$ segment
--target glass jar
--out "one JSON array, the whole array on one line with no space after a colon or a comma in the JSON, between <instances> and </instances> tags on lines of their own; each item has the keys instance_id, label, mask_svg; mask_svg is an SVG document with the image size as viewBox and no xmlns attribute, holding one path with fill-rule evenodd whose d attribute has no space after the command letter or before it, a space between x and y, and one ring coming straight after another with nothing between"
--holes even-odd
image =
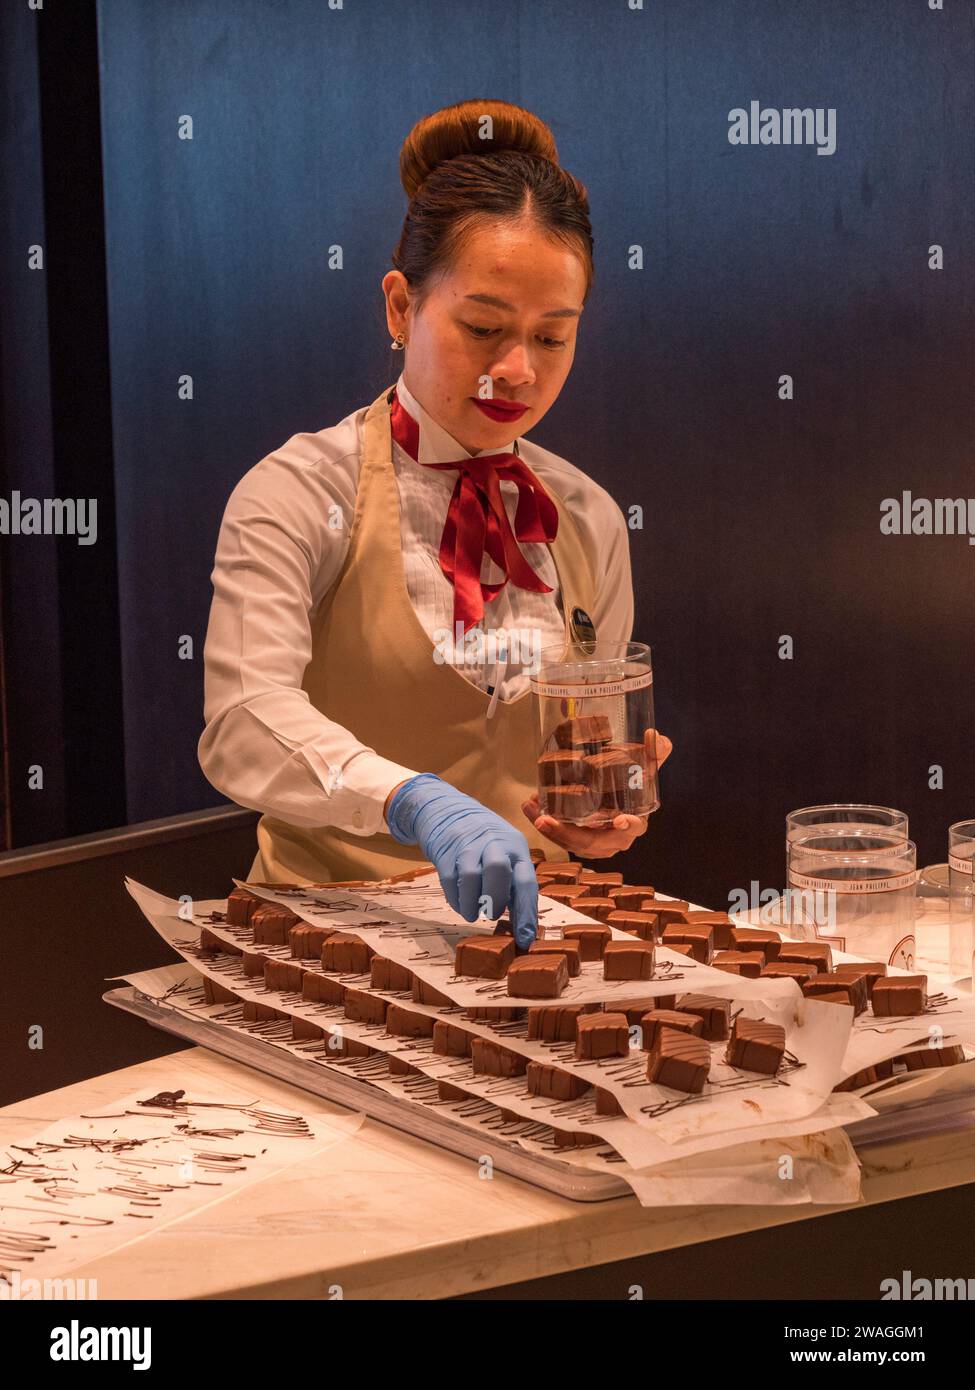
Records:
<instances>
[{"instance_id":1,"label":"glass jar","mask_svg":"<svg viewBox=\"0 0 975 1390\"><path fill-rule=\"evenodd\" d=\"M564 648L547 648L541 652L537 672L530 677L534 697L538 797L542 813L575 825L608 826L620 812L645 817L660 806L650 650L645 644L596 641Z\"/></svg>"},{"instance_id":2,"label":"glass jar","mask_svg":"<svg viewBox=\"0 0 975 1390\"><path fill-rule=\"evenodd\" d=\"M917 867L915 844L894 830L865 830L842 834L815 834L793 839L789 845L787 877L791 921L801 921L807 929L804 934L832 940L839 950L910 970L914 966Z\"/></svg>"},{"instance_id":3,"label":"glass jar","mask_svg":"<svg viewBox=\"0 0 975 1390\"><path fill-rule=\"evenodd\" d=\"M948 834L949 973L952 981L971 980L974 988L972 957L975 950L975 901L973 897L973 864L975 860L975 820L966 820L950 825Z\"/></svg>"}]
</instances>

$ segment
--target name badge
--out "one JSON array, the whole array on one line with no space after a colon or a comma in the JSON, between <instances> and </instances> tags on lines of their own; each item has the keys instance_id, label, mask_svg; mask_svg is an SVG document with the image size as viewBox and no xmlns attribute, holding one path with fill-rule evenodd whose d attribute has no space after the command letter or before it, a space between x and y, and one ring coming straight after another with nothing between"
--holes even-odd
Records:
<instances>
[{"instance_id":1,"label":"name badge","mask_svg":"<svg viewBox=\"0 0 975 1390\"><path fill-rule=\"evenodd\" d=\"M592 620L588 613L581 607L577 606L572 609L570 616L570 629L574 641L583 646L590 644L594 645L596 641L596 631Z\"/></svg>"}]
</instances>

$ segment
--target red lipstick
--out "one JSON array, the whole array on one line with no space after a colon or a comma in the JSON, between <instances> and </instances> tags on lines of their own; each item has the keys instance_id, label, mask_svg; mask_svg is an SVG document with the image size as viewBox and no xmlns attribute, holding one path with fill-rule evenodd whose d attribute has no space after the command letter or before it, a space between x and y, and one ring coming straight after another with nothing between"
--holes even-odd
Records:
<instances>
[{"instance_id":1,"label":"red lipstick","mask_svg":"<svg viewBox=\"0 0 975 1390\"><path fill-rule=\"evenodd\" d=\"M486 415L495 422L508 423L517 421L529 408L526 404L503 401L498 398L486 399L471 397L472 402Z\"/></svg>"}]
</instances>

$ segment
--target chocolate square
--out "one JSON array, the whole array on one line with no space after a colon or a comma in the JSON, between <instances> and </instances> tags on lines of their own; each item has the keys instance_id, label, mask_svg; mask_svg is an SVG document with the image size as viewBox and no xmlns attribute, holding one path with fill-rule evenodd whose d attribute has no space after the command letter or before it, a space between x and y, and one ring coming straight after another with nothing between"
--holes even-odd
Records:
<instances>
[{"instance_id":1,"label":"chocolate square","mask_svg":"<svg viewBox=\"0 0 975 1390\"><path fill-rule=\"evenodd\" d=\"M300 924L301 920L297 915L284 908L271 904L264 904L252 913L249 924L253 932L253 944L258 945L288 945L288 934L292 926Z\"/></svg>"},{"instance_id":2,"label":"chocolate square","mask_svg":"<svg viewBox=\"0 0 975 1390\"><path fill-rule=\"evenodd\" d=\"M599 1060L604 1058L628 1056L629 1050L629 1030L625 1015L614 1012L581 1015L576 1021L575 1056L577 1060Z\"/></svg>"},{"instance_id":3,"label":"chocolate square","mask_svg":"<svg viewBox=\"0 0 975 1390\"><path fill-rule=\"evenodd\" d=\"M586 926L578 925L564 926L564 940L578 941L581 960L587 962L601 960L605 946L612 938L612 933L608 927L601 925Z\"/></svg>"},{"instance_id":4,"label":"chocolate square","mask_svg":"<svg viewBox=\"0 0 975 1390\"><path fill-rule=\"evenodd\" d=\"M599 1136L588 1132L572 1132L553 1129L554 1141L557 1148L592 1147L604 1142Z\"/></svg>"},{"instance_id":5,"label":"chocolate square","mask_svg":"<svg viewBox=\"0 0 975 1390\"><path fill-rule=\"evenodd\" d=\"M603 956L603 974L605 980L647 980L653 978L655 956L654 943L635 939L631 941L612 940L606 944Z\"/></svg>"},{"instance_id":6,"label":"chocolate square","mask_svg":"<svg viewBox=\"0 0 975 1390\"><path fill-rule=\"evenodd\" d=\"M613 900L608 897L597 897L587 895L574 898L569 905L576 911L604 924L616 909Z\"/></svg>"},{"instance_id":7,"label":"chocolate square","mask_svg":"<svg viewBox=\"0 0 975 1390\"><path fill-rule=\"evenodd\" d=\"M854 1007L855 1016L866 1011L867 1000L866 978L862 976L841 976L834 973L818 973L817 975L803 982L801 988L807 997L820 997L831 992L843 993Z\"/></svg>"},{"instance_id":8,"label":"chocolate square","mask_svg":"<svg viewBox=\"0 0 975 1390\"><path fill-rule=\"evenodd\" d=\"M527 1086L530 1094L558 1101L569 1101L577 1099L588 1089L588 1083L581 1077L556 1066L538 1061L529 1061L527 1067Z\"/></svg>"},{"instance_id":9,"label":"chocolate square","mask_svg":"<svg viewBox=\"0 0 975 1390\"><path fill-rule=\"evenodd\" d=\"M234 888L228 896L226 914L226 921L229 925L246 926L250 924L252 914L264 900L242 889Z\"/></svg>"},{"instance_id":10,"label":"chocolate square","mask_svg":"<svg viewBox=\"0 0 975 1390\"><path fill-rule=\"evenodd\" d=\"M591 870L584 870L580 876L579 882L585 886L589 895L595 897L608 897L622 886L622 873L617 871L610 871L602 872Z\"/></svg>"},{"instance_id":11,"label":"chocolate square","mask_svg":"<svg viewBox=\"0 0 975 1390\"><path fill-rule=\"evenodd\" d=\"M652 913L622 910L618 909L607 915L606 925L625 931L645 941L651 942L655 941L655 919Z\"/></svg>"},{"instance_id":12,"label":"chocolate square","mask_svg":"<svg viewBox=\"0 0 975 1390\"><path fill-rule=\"evenodd\" d=\"M346 992L344 1003L344 1011L350 1020L366 1024L384 1024L390 1001L365 991L349 988Z\"/></svg>"},{"instance_id":13,"label":"chocolate square","mask_svg":"<svg viewBox=\"0 0 975 1390\"><path fill-rule=\"evenodd\" d=\"M691 1094L702 1093L710 1068L710 1051L707 1044L703 1039L672 1028L664 1027L658 1033L654 1048L649 1055L647 1072L648 1080L664 1086Z\"/></svg>"},{"instance_id":14,"label":"chocolate square","mask_svg":"<svg viewBox=\"0 0 975 1390\"><path fill-rule=\"evenodd\" d=\"M922 974L907 976L888 976L877 980L872 991L871 1000L873 1013L878 1016L909 1016L924 1013L927 1002L927 976Z\"/></svg>"},{"instance_id":15,"label":"chocolate square","mask_svg":"<svg viewBox=\"0 0 975 1390\"><path fill-rule=\"evenodd\" d=\"M258 977L264 978L264 964L266 957L262 952L245 949L242 953L241 963L244 975L251 978Z\"/></svg>"},{"instance_id":16,"label":"chocolate square","mask_svg":"<svg viewBox=\"0 0 975 1390\"><path fill-rule=\"evenodd\" d=\"M727 1039L729 1035L731 1008L731 1000L703 994L686 994L678 1000L677 1011L699 1017L702 1021L702 1037L708 1041L721 1041Z\"/></svg>"},{"instance_id":17,"label":"chocolate square","mask_svg":"<svg viewBox=\"0 0 975 1390\"><path fill-rule=\"evenodd\" d=\"M503 1077L524 1076L527 1066L527 1060L524 1056L489 1039L475 1037L471 1038L471 1064L474 1072Z\"/></svg>"},{"instance_id":18,"label":"chocolate square","mask_svg":"<svg viewBox=\"0 0 975 1390\"><path fill-rule=\"evenodd\" d=\"M471 1021L478 1021L492 1024L516 1021L527 1011L516 1006L486 1007L477 1006L464 1010L463 1017Z\"/></svg>"},{"instance_id":19,"label":"chocolate square","mask_svg":"<svg viewBox=\"0 0 975 1390\"><path fill-rule=\"evenodd\" d=\"M546 883L543 887L540 883L539 891L540 895L551 899L564 905L574 906L575 900L587 896L585 888L577 884L556 884L550 887Z\"/></svg>"},{"instance_id":20,"label":"chocolate square","mask_svg":"<svg viewBox=\"0 0 975 1390\"><path fill-rule=\"evenodd\" d=\"M580 975L581 965L580 945L577 940L555 939L543 938L532 943L528 951L529 956L535 956L555 953L564 957L567 963L569 978Z\"/></svg>"},{"instance_id":21,"label":"chocolate square","mask_svg":"<svg viewBox=\"0 0 975 1390\"><path fill-rule=\"evenodd\" d=\"M347 987L327 975L311 971L304 971L302 981L302 997L306 1002L321 1003L330 1006L343 1005Z\"/></svg>"},{"instance_id":22,"label":"chocolate square","mask_svg":"<svg viewBox=\"0 0 975 1390\"><path fill-rule=\"evenodd\" d=\"M394 992L406 992L412 990L413 973L406 967L397 962L377 955L370 961L370 983L372 988Z\"/></svg>"},{"instance_id":23,"label":"chocolate square","mask_svg":"<svg viewBox=\"0 0 975 1390\"><path fill-rule=\"evenodd\" d=\"M413 1075L418 1077L423 1075L419 1068L411 1064L404 1059L393 1053L386 1053L388 1068L390 1075Z\"/></svg>"},{"instance_id":24,"label":"chocolate square","mask_svg":"<svg viewBox=\"0 0 975 1390\"><path fill-rule=\"evenodd\" d=\"M314 959L320 961L323 943L334 933L335 929L311 924L304 922L300 922L290 928L288 935L291 955L299 959Z\"/></svg>"},{"instance_id":25,"label":"chocolate square","mask_svg":"<svg viewBox=\"0 0 975 1390\"><path fill-rule=\"evenodd\" d=\"M544 1006L528 1009L528 1039L544 1042L574 1042L576 1035L576 1024L579 1017L586 1013L600 1011L598 1005L569 1004L565 1005Z\"/></svg>"},{"instance_id":26,"label":"chocolate square","mask_svg":"<svg viewBox=\"0 0 975 1390\"><path fill-rule=\"evenodd\" d=\"M648 909L643 905L648 904L652 909L655 890L652 885L629 885L625 884L610 891L618 910L641 913Z\"/></svg>"},{"instance_id":27,"label":"chocolate square","mask_svg":"<svg viewBox=\"0 0 975 1390\"><path fill-rule=\"evenodd\" d=\"M243 957L243 952L242 948L225 941L203 925L200 931L199 945L201 950L210 953L216 953Z\"/></svg>"},{"instance_id":28,"label":"chocolate square","mask_svg":"<svg viewBox=\"0 0 975 1390\"><path fill-rule=\"evenodd\" d=\"M800 986L807 980L816 976L819 972L814 964L786 963L773 962L765 965L761 973L762 977L775 978L793 978Z\"/></svg>"},{"instance_id":29,"label":"chocolate square","mask_svg":"<svg viewBox=\"0 0 975 1390\"><path fill-rule=\"evenodd\" d=\"M591 788L585 784L567 784L557 787L550 787L541 789L540 799L544 813L560 819L580 819L588 816L597 808L597 801Z\"/></svg>"},{"instance_id":30,"label":"chocolate square","mask_svg":"<svg viewBox=\"0 0 975 1390\"><path fill-rule=\"evenodd\" d=\"M896 1064L903 1064L909 1072L932 1068L937 1068L960 1064L966 1061L964 1050L960 1044L935 1047L928 1046L895 1056L891 1061Z\"/></svg>"},{"instance_id":31,"label":"chocolate square","mask_svg":"<svg viewBox=\"0 0 975 1390\"><path fill-rule=\"evenodd\" d=\"M771 1075L776 1073L784 1056L786 1038L785 1031L781 1026L761 1020L755 1020L739 1015L736 1019L725 1057L726 1062L730 1065L748 1071Z\"/></svg>"},{"instance_id":32,"label":"chocolate square","mask_svg":"<svg viewBox=\"0 0 975 1390\"><path fill-rule=\"evenodd\" d=\"M605 1088L595 1087L595 1107L597 1115L610 1116L619 1116L625 1113L613 1092Z\"/></svg>"},{"instance_id":33,"label":"chocolate square","mask_svg":"<svg viewBox=\"0 0 975 1390\"><path fill-rule=\"evenodd\" d=\"M513 936L505 935L477 935L464 938L457 943L455 954L455 973L459 975L499 980L503 978L515 957L515 944Z\"/></svg>"},{"instance_id":34,"label":"chocolate square","mask_svg":"<svg viewBox=\"0 0 975 1390\"><path fill-rule=\"evenodd\" d=\"M693 958L700 963L709 964L712 958L714 944L712 927L708 924L695 926L687 923L672 923L664 928L661 940L662 946L685 945L690 946Z\"/></svg>"},{"instance_id":35,"label":"chocolate square","mask_svg":"<svg viewBox=\"0 0 975 1390\"><path fill-rule=\"evenodd\" d=\"M340 1025L324 1029L325 1056L330 1060L338 1060L342 1058L353 1056L363 1057L374 1055L374 1050L360 1041L345 1034Z\"/></svg>"},{"instance_id":36,"label":"chocolate square","mask_svg":"<svg viewBox=\"0 0 975 1390\"><path fill-rule=\"evenodd\" d=\"M271 1006L245 999L242 1003L242 1014L244 1022L261 1022L288 1019L289 1015Z\"/></svg>"},{"instance_id":37,"label":"chocolate square","mask_svg":"<svg viewBox=\"0 0 975 1390\"><path fill-rule=\"evenodd\" d=\"M582 784L587 780L583 754L580 750L568 749L554 749L544 753L537 759L538 779L540 787L550 787L567 784Z\"/></svg>"},{"instance_id":38,"label":"chocolate square","mask_svg":"<svg viewBox=\"0 0 975 1390\"><path fill-rule=\"evenodd\" d=\"M688 910L685 915L688 922L694 926L708 925L712 928L713 946L715 950L728 950L732 948L732 923L728 913L697 910Z\"/></svg>"},{"instance_id":39,"label":"chocolate square","mask_svg":"<svg viewBox=\"0 0 975 1390\"><path fill-rule=\"evenodd\" d=\"M596 714L569 718L556 725L553 732L556 745L560 748L584 748L590 745L609 743L612 739L612 730L609 719L605 714Z\"/></svg>"},{"instance_id":40,"label":"chocolate square","mask_svg":"<svg viewBox=\"0 0 975 1390\"><path fill-rule=\"evenodd\" d=\"M741 950L751 952L762 950L767 962L771 963L777 960L782 944L781 936L776 931L744 927L732 927L731 949Z\"/></svg>"},{"instance_id":41,"label":"chocolate square","mask_svg":"<svg viewBox=\"0 0 975 1390\"><path fill-rule=\"evenodd\" d=\"M646 1011L640 1022L642 1038L641 1047L648 1051L653 1049L660 1031L664 1027L686 1032L695 1036L703 1036L703 1019L697 1015L672 1009L657 1008Z\"/></svg>"},{"instance_id":42,"label":"chocolate square","mask_svg":"<svg viewBox=\"0 0 975 1390\"><path fill-rule=\"evenodd\" d=\"M745 978L758 978L762 973L765 963L764 955L760 952L748 952L725 950L716 953L711 962L713 967L725 970Z\"/></svg>"},{"instance_id":43,"label":"chocolate square","mask_svg":"<svg viewBox=\"0 0 975 1390\"><path fill-rule=\"evenodd\" d=\"M877 980L887 975L887 964L880 962L849 962L834 966L833 974L846 978L861 977L865 980L868 1002L872 994L873 988Z\"/></svg>"},{"instance_id":44,"label":"chocolate square","mask_svg":"<svg viewBox=\"0 0 975 1390\"><path fill-rule=\"evenodd\" d=\"M584 771L581 779L588 782L600 792L629 790L629 783L632 769L638 765L642 777L644 769L642 761L636 765L627 752L618 748L608 747L596 753L586 754L583 758Z\"/></svg>"},{"instance_id":45,"label":"chocolate square","mask_svg":"<svg viewBox=\"0 0 975 1390\"><path fill-rule=\"evenodd\" d=\"M300 1016L292 1015L291 1019L292 1025L292 1041L319 1040L324 1040L324 1028Z\"/></svg>"},{"instance_id":46,"label":"chocolate square","mask_svg":"<svg viewBox=\"0 0 975 1390\"><path fill-rule=\"evenodd\" d=\"M265 986L270 990L278 990L286 992L301 992L304 970L298 965L290 961L284 961L267 958L264 964L264 978Z\"/></svg>"},{"instance_id":47,"label":"chocolate square","mask_svg":"<svg viewBox=\"0 0 975 1390\"><path fill-rule=\"evenodd\" d=\"M229 989L208 976L203 976L203 983L205 1002L209 1005L218 1004L232 1004L238 1002L238 996Z\"/></svg>"},{"instance_id":48,"label":"chocolate square","mask_svg":"<svg viewBox=\"0 0 975 1390\"><path fill-rule=\"evenodd\" d=\"M506 978L508 995L529 998L553 998L561 996L568 982L568 966L564 955L539 956L529 953L516 959L508 969Z\"/></svg>"},{"instance_id":49,"label":"chocolate square","mask_svg":"<svg viewBox=\"0 0 975 1390\"><path fill-rule=\"evenodd\" d=\"M444 1081L438 1081L437 1085L438 1091L438 1099L447 1102L463 1102L471 1099L471 1094L448 1082Z\"/></svg>"},{"instance_id":50,"label":"chocolate square","mask_svg":"<svg viewBox=\"0 0 975 1390\"><path fill-rule=\"evenodd\" d=\"M433 1024L432 1039L432 1051L438 1055L470 1057L471 1053L472 1034L462 1028L443 1020L438 1020ZM387 1014L387 1029L389 1023Z\"/></svg>"},{"instance_id":51,"label":"chocolate square","mask_svg":"<svg viewBox=\"0 0 975 1390\"><path fill-rule=\"evenodd\" d=\"M798 943L783 941L777 958L780 963L814 964L819 973L831 973L832 961L831 948L827 942L806 942Z\"/></svg>"},{"instance_id":52,"label":"chocolate square","mask_svg":"<svg viewBox=\"0 0 975 1390\"><path fill-rule=\"evenodd\" d=\"M411 988L411 997L413 1002L421 1003L431 1006L453 1006L453 1000L446 994L438 990L418 975L414 975Z\"/></svg>"},{"instance_id":53,"label":"chocolate square","mask_svg":"<svg viewBox=\"0 0 975 1390\"><path fill-rule=\"evenodd\" d=\"M386 1032L392 1036L417 1038L434 1036L435 1021L429 1016L407 1008L397 1003L389 1003L385 1016Z\"/></svg>"},{"instance_id":54,"label":"chocolate square","mask_svg":"<svg viewBox=\"0 0 975 1390\"><path fill-rule=\"evenodd\" d=\"M376 953L371 947L356 936L336 931L322 945L322 964L324 969L338 973L355 974L369 973L371 960Z\"/></svg>"}]
</instances>

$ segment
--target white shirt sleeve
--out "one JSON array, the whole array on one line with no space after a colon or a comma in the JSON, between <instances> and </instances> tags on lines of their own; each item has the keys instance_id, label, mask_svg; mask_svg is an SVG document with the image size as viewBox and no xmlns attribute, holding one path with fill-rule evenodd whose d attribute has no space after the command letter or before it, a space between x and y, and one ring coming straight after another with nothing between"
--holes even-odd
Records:
<instances>
[{"instance_id":1,"label":"white shirt sleeve","mask_svg":"<svg viewBox=\"0 0 975 1390\"><path fill-rule=\"evenodd\" d=\"M205 645L205 728L198 746L199 762L210 783L236 803L301 827L333 826L364 837L387 829L382 808L391 789L417 772L380 756L341 725L314 708L300 684L312 653L311 620L320 602L337 579L345 560L358 480L359 458L355 452L323 460L321 437L297 435L246 473L232 492L222 520L211 578L214 590Z\"/></svg>"}]
</instances>

